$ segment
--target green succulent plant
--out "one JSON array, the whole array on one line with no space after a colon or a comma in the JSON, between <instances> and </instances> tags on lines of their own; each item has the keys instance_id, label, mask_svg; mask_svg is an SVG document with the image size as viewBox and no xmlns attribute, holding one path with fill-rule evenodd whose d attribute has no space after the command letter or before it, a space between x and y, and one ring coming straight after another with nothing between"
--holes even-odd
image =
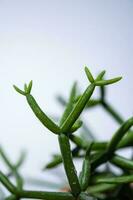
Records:
<instances>
[{"instance_id":1,"label":"green succulent plant","mask_svg":"<svg viewBox=\"0 0 133 200\"><path fill-rule=\"evenodd\" d=\"M85 72L89 82L87 87L82 94L77 93L77 84L74 83L70 93L68 101L64 100L65 99L59 95L58 100L64 107L64 111L60 120L59 124L57 124L46 114L42 110L31 93L32 87L32 80L28 85L24 84L24 91L15 86L14 87L17 92L26 97L26 99L34 114L46 128L50 130L50 132L57 135L60 149L60 154L53 155L53 159L42 169L51 169L63 164L68 183L67 190L64 192L59 191L55 192L41 191L32 191L24 189L24 180L19 172L19 168L24 160L24 154L22 154L18 162L14 165L10 162L10 160L4 152L2 146L0 149L0 155L9 168L10 174L5 174L0 170L0 182L10 193L9 197L5 197L6 200L17 200L25 198L28 199L61 200L91 200L102 199L104 200L133 199L133 190L131 184L133 181L133 160L118 155L117 150L133 146L133 132L131 128L133 124L133 117L131 117L125 121L107 101L106 98L106 92L105 87L108 85L113 84L121 80L121 77L105 80L104 75L106 71L103 71L95 78L87 67L85 67ZM82 120L81 113L85 110L95 107L96 106L100 106L112 116L120 126L113 135L109 142L98 142ZM78 176L73 160L78 158L82 163L82 168L80 173ZM100 98L96 99L91 98L96 87L100 87ZM110 163L122 170L121 175L116 175L110 167ZM16 184L13 184L10 179L10 175L16 178ZM99 171L99 167L103 164L107 165L103 171ZM76 131L82 131L82 135L78 136ZM71 142L74 143L75 147L71 149Z\"/></svg>"}]
</instances>

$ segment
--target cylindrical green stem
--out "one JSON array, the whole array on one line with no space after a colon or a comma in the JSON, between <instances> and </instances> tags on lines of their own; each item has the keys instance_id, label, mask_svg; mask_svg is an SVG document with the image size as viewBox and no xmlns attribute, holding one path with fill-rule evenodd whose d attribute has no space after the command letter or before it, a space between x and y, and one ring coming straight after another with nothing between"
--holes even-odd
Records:
<instances>
[{"instance_id":1,"label":"cylindrical green stem","mask_svg":"<svg viewBox=\"0 0 133 200\"><path fill-rule=\"evenodd\" d=\"M70 95L68 103L67 102L66 107L60 121L60 125L62 125L68 116L71 112L74 106L74 101L76 97L76 85L77 87L76 83L74 83L70 93Z\"/></svg>"},{"instance_id":2,"label":"cylindrical green stem","mask_svg":"<svg viewBox=\"0 0 133 200\"><path fill-rule=\"evenodd\" d=\"M117 149L128 147L133 145L133 136L132 131L129 131L122 139L118 145L117 144ZM69 137L71 140L73 142L80 148L84 150L86 150L88 145L88 142L85 141L79 137L75 135L69 135ZM97 151L101 150L101 151L106 149L108 144L108 142L93 142L92 147L92 151ZM59 154L58 158L55 159L47 165L46 164L46 168L52 168L56 166L57 166L62 163L62 158ZM96 161L92 161L95 163L96 165Z\"/></svg>"},{"instance_id":3,"label":"cylindrical green stem","mask_svg":"<svg viewBox=\"0 0 133 200\"><path fill-rule=\"evenodd\" d=\"M102 192L100 193L107 191L109 191L113 189L117 186L117 184L113 184L101 183L102 184L97 184L93 186L89 186L86 191L87 193L91 194L95 193L94 194L98 193Z\"/></svg>"},{"instance_id":4,"label":"cylindrical green stem","mask_svg":"<svg viewBox=\"0 0 133 200\"><path fill-rule=\"evenodd\" d=\"M5 162L7 166L9 169L10 171L11 169L11 172L14 176L15 177L18 189L21 190L23 186L23 181L16 168L17 167L13 165L10 161L8 157L4 151L2 147L0 147L0 154Z\"/></svg>"},{"instance_id":5,"label":"cylindrical green stem","mask_svg":"<svg viewBox=\"0 0 133 200\"><path fill-rule=\"evenodd\" d=\"M1 170L0 173L0 181L8 190L10 192L13 194L16 194L17 192L16 188L8 179L2 172Z\"/></svg>"},{"instance_id":6,"label":"cylindrical green stem","mask_svg":"<svg viewBox=\"0 0 133 200\"><path fill-rule=\"evenodd\" d=\"M126 122L124 122L121 126L113 136L111 140L108 145L107 150L109 155L112 155L116 149L117 147L117 146L124 135L132 126L133 124L133 117L129 118Z\"/></svg>"},{"instance_id":7,"label":"cylindrical green stem","mask_svg":"<svg viewBox=\"0 0 133 200\"><path fill-rule=\"evenodd\" d=\"M76 121L83 110L88 101L93 93L94 89L95 89L95 85L93 84L92 84L89 86L88 87L83 94L79 99L74 108L65 121L62 125L61 128L62 132L66 132L67 133L74 123Z\"/></svg>"},{"instance_id":8,"label":"cylindrical green stem","mask_svg":"<svg viewBox=\"0 0 133 200\"><path fill-rule=\"evenodd\" d=\"M28 94L26 95L27 101L28 103L36 116L42 123L45 127L46 127L51 131L56 134L59 134L60 132L60 128L48 117L46 115L41 109L32 95Z\"/></svg>"},{"instance_id":9,"label":"cylindrical green stem","mask_svg":"<svg viewBox=\"0 0 133 200\"><path fill-rule=\"evenodd\" d=\"M125 183L129 183L133 182L133 175L126 175L128 176L124 175L126 176L122 176L107 178L103 178L97 179L97 181L95 182L99 183L103 183L118 184Z\"/></svg>"},{"instance_id":10,"label":"cylindrical green stem","mask_svg":"<svg viewBox=\"0 0 133 200\"><path fill-rule=\"evenodd\" d=\"M78 196L78 195L80 192L81 191L79 182L76 171L75 167L72 160L72 156L70 147L69 138L64 134L60 134L58 138L59 138L60 149L61 151L63 162L65 170L69 183L70 186L73 194L74 196Z\"/></svg>"},{"instance_id":11,"label":"cylindrical green stem","mask_svg":"<svg viewBox=\"0 0 133 200\"><path fill-rule=\"evenodd\" d=\"M75 199L71 193L59 192L51 192L35 191L23 191L20 193L20 197L23 198L28 198L37 199L52 200L75 200Z\"/></svg>"},{"instance_id":12,"label":"cylindrical green stem","mask_svg":"<svg viewBox=\"0 0 133 200\"><path fill-rule=\"evenodd\" d=\"M133 170L133 161L125 158L121 156L115 155L114 155L112 159L110 161L111 163L123 169Z\"/></svg>"},{"instance_id":13,"label":"cylindrical green stem","mask_svg":"<svg viewBox=\"0 0 133 200\"><path fill-rule=\"evenodd\" d=\"M82 168L81 176L80 180L81 180L80 182L82 191L85 191L88 186L90 180L91 170L90 155L92 144L91 142L90 145L89 145L87 150L86 153L83 163Z\"/></svg>"}]
</instances>

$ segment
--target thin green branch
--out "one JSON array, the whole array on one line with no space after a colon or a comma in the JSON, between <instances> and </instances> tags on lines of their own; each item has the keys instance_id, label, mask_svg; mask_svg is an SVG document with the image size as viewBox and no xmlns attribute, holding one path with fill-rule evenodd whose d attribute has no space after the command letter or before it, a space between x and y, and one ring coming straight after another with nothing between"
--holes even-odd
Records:
<instances>
[{"instance_id":1,"label":"thin green branch","mask_svg":"<svg viewBox=\"0 0 133 200\"><path fill-rule=\"evenodd\" d=\"M94 83L94 81L95 81L93 76L89 69L86 67L85 68L85 72L89 81L91 82L89 83Z\"/></svg>"},{"instance_id":2,"label":"thin green branch","mask_svg":"<svg viewBox=\"0 0 133 200\"><path fill-rule=\"evenodd\" d=\"M95 85L98 86L103 86L115 83L121 80L123 78L121 77L117 77L112 79L106 80L100 80L95 82Z\"/></svg>"},{"instance_id":3,"label":"thin green branch","mask_svg":"<svg viewBox=\"0 0 133 200\"><path fill-rule=\"evenodd\" d=\"M72 191L73 195L77 197L79 195L80 191L81 191L79 182L75 167L73 163L71 151L70 147L69 138L64 134L60 134L58 138L59 140L60 148L62 156L64 166L65 170L69 183L70 187Z\"/></svg>"},{"instance_id":4,"label":"thin green branch","mask_svg":"<svg viewBox=\"0 0 133 200\"><path fill-rule=\"evenodd\" d=\"M111 140L108 145L107 150L109 155L112 155L116 149L117 147L117 146L121 140L122 138L132 126L133 124L133 117L129 118L126 122L124 122L121 126L116 132L113 136Z\"/></svg>"},{"instance_id":5,"label":"thin green branch","mask_svg":"<svg viewBox=\"0 0 133 200\"><path fill-rule=\"evenodd\" d=\"M25 151L21 153L20 157L17 162L14 166L14 167L16 170L22 165L25 160L26 156L26 152Z\"/></svg>"},{"instance_id":6,"label":"thin green branch","mask_svg":"<svg viewBox=\"0 0 133 200\"><path fill-rule=\"evenodd\" d=\"M74 83L70 93L70 96L67 104L64 112L60 121L61 126L62 125L72 110L74 106L74 102L76 97L76 91L77 83Z\"/></svg>"},{"instance_id":7,"label":"thin green branch","mask_svg":"<svg viewBox=\"0 0 133 200\"><path fill-rule=\"evenodd\" d=\"M5 174L1 171L0 172L0 181L7 189L7 190L13 194L17 194L17 190L15 186L9 181Z\"/></svg>"},{"instance_id":8,"label":"thin green branch","mask_svg":"<svg viewBox=\"0 0 133 200\"><path fill-rule=\"evenodd\" d=\"M32 110L36 116L42 123L42 124L52 132L56 134L60 134L60 132L61 132L59 127L44 113L41 109L32 95L28 94L26 96L27 101L30 106Z\"/></svg>"},{"instance_id":9,"label":"thin green branch","mask_svg":"<svg viewBox=\"0 0 133 200\"><path fill-rule=\"evenodd\" d=\"M21 191L21 193L19 194L21 198L28 198L37 199L52 200L56 200L54 199L61 200L76 200L71 193L67 192L52 192L36 191L28 191L24 190L26 191Z\"/></svg>"},{"instance_id":10,"label":"thin green branch","mask_svg":"<svg viewBox=\"0 0 133 200\"><path fill-rule=\"evenodd\" d=\"M95 89L95 85L93 84L91 84L91 85L87 87L87 88L76 104L74 108L70 114L69 114L67 118L64 122L61 127L61 131L66 133L69 132L70 129L78 118L83 110L86 104L90 98L93 93L94 89Z\"/></svg>"},{"instance_id":11,"label":"thin green branch","mask_svg":"<svg viewBox=\"0 0 133 200\"><path fill-rule=\"evenodd\" d=\"M111 163L123 169L133 170L133 161L131 160L118 155L114 155L112 159L110 161Z\"/></svg>"},{"instance_id":12,"label":"thin green branch","mask_svg":"<svg viewBox=\"0 0 133 200\"><path fill-rule=\"evenodd\" d=\"M129 131L122 139L118 145L117 144L117 149L125 148L130 147L133 145L133 135L131 131ZM79 137L75 135L69 135L70 138L72 142L76 144L80 149L86 150L88 146L89 143L81 138L82 137ZM105 151L107 149L108 143L109 142L93 142L92 147L92 151ZM44 169L46 168L49 169L57 166L62 163L62 159L61 155L58 155L58 157L55 157L51 162L46 165ZM93 165L95 169L95 166L97 166L96 162L97 161L93 160ZM107 157L105 156L107 159L108 157L107 155ZM100 158L100 155L99 156Z\"/></svg>"},{"instance_id":13,"label":"thin green branch","mask_svg":"<svg viewBox=\"0 0 133 200\"><path fill-rule=\"evenodd\" d=\"M91 142L89 146L88 144L88 146L85 156L82 167L81 175L80 180L81 180L80 183L82 191L85 191L87 187L89 184L91 173L91 167L90 156L92 145L92 144Z\"/></svg>"},{"instance_id":14,"label":"thin green branch","mask_svg":"<svg viewBox=\"0 0 133 200\"><path fill-rule=\"evenodd\" d=\"M120 124L124 123L124 120L121 116L116 110L116 109L113 108L107 101L105 97L106 97L106 87L102 86L101 88L100 86L101 100L101 104L104 109L113 117L116 121L117 122Z\"/></svg>"},{"instance_id":15,"label":"thin green branch","mask_svg":"<svg viewBox=\"0 0 133 200\"><path fill-rule=\"evenodd\" d=\"M119 115L117 111L116 113L116 110L108 103L106 102L108 101L104 102L106 101L102 102L101 104L106 111L120 124L122 124L124 121L122 117L120 115L120 113Z\"/></svg>"},{"instance_id":16,"label":"thin green branch","mask_svg":"<svg viewBox=\"0 0 133 200\"><path fill-rule=\"evenodd\" d=\"M14 86L15 90L19 93L24 95L25 96L26 96L27 101L32 110L35 115L42 123L42 124L52 132L56 134L59 134L60 132L60 128L45 114L39 106L36 101L34 97L30 94L32 87L32 80L26 88L25 86L25 90L24 92L19 89L18 87Z\"/></svg>"},{"instance_id":17,"label":"thin green branch","mask_svg":"<svg viewBox=\"0 0 133 200\"><path fill-rule=\"evenodd\" d=\"M101 184L97 184L93 186L89 186L86 191L88 194L93 194L105 192L110 191L117 187L117 184L111 184L103 183L99 183Z\"/></svg>"},{"instance_id":18,"label":"thin green branch","mask_svg":"<svg viewBox=\"0 0 133 200\"><path fill-rule=\"evenodd\" d=\"M58 138L60 147L61 155L57 156L54 156L52 162L47 165L47 168L55 167L63 161L63 163L69 184L70 185L71 193L50 192L40 191L31 191L23 190L22 185L21 178L18 173L16 169L21 163L21 159L17 165L13 165L2 151L2 156L9 167L14 173L16 177L17 183L17 187L14 186L6 177L1 171L0 176L0 182L13 194L7 199L18 200L21 198L43 199L48 200L56 200L54 199L63 200L87 200L91 197L87 194L93 194L93 196L98 193L105 192L117 188L118 184L127 183L133 181L133 176L111 177L106 178L106 175L102 178L98 178L97 173L101 173L94 170L104 163L110 162L123 169L133 170L133 162L129 160L114 154L115 151L120 148L129 146L133 144L133 136L132 131L129 130L133 124L133 117L125 122L123 120L115 110L107 103L105 99L105 95L104 86L109 84L113 84L121 79L121 77L106 80L105 81L103 77L106 71L102 71L95 80L89 69L85 66L85 72L87 77L91 84L87 87L83 94L77 98L76 93L76 84L74 84L71 90L68 102L62 103L66 105L65 110L60 121L60 126L54 123L41 109L34 98L31 94L32 84L32 80L28 85L24 84L24 91L20 90L18 87L14 86L15 90L26 97L27 101L35 115L42 123L42 124L52 132L58 135ZM86 107L93 107L97 105L102 105L105 110L113 116L116 121L122 125L117 131L112 138L110 142L94 142L88 147L89 143L83 138L71 134L77 130L82 126L82 121L78 120L81 114ZM84 156L80 183L79 181L74 163L72 158L80 158ZM97 100L93 99L90 99L94 91L96 86L101 86L101 98ZM70 140L76 145L75 150L71 150L70 144ZM92 176L95 174L97 178L93 183ZM87 187L90 183L95 185ZM85 190L85 193L81 192ZM87 151L85 155L86 149Z\"/></svg>"},{"instance_id":19,"label":"thin green branch","mask_svg":"<svg viewBox=\"0 0 133 200\"><path fill-rule=\"evenodd\" d=\"M116 184L129 183L133 182L133 175L124 175L126 176L122 176L107 178L101 178L97 180L97 183L103 183Z\"/></svg>"},{"instance_id":20,"label":"thin green branch","mask_svg":"<svg viewBox=\"0 0 133 200\"><path fill-rule=\"evenodd\" d=\"M103 71L99 73L96 79L96 81L98 81L102 80L106 72L104 69Z\"/></svg>"},{"instance_id":21,"label":"thin green branch","mask_svg":"<svg viewBox=\"0 0 133 200\"><path fill-rule=\"evenodd\" d=\"M11 172L15 177L18 189L20 189L20 191L23 187L23 181L21 177L17 171L16 165L15 167L10 161L8 157L2 147L0 147L0 154L3 159Z\"/></svg>"}]
</instances>

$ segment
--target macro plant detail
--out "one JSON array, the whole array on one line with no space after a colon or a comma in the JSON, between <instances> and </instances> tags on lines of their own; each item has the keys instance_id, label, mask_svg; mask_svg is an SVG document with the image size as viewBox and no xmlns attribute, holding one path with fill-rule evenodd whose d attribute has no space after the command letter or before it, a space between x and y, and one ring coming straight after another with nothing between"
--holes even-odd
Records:
<instances>
[{"instance_id":1,"label":"macro plant detail","mask_svg":"<svg viewBox=\"0 0 133 200\"><path fill-rule=\"evenodd\" d=\"M106 71L103 71L95 78L87 67L85 67L85 71L88 81L88 86L82 94L77 93L77 83L74 83L71 90L68 101L64 100L62 97L58 97L59 102L64 106L64 111L58 125L53 121L49 117L40 107L35 99L31 94L32 86L32 80L28 85L24 84L24 90L19 89L18 87L14 85L15 90L26 98L27 102L35 115L39 120L49 131L57 136L60 149L60 154L54 155L53 160L46 165L44 169L49 169L56 167L61 164L63 164L69 187L68 191L64 192L58 191L56 192L24 190L24 178L20 175L19 170L24 160L24 154L22 154L16 164L12 164L10 160L5 153L2 147L0 147L0 155L8 167L10 172L8 175L0 171L0 183L10 192L9 196L4 199L9 200L17 200L25 198L30 199L59 200L97 200L102 199L104 200L132 199L133 195L133 191L131 183L133 182L133 177L132 173L133 169L133 160L118 155L117 150L133 146L133 133L132 129L133 123L133 116L126 120L124 120L106 100L106 85L113 84L121 80L121 77L106 80L104 77ZM113 135L110 141L106 142L100 142L95 139L93 134L86 128L81 115L84 110L88 110L97 106L102 106L103 109L110 114L119 125L119 127ZM80 174L77 174L74 162L75 159L80 159L82 163L82 168ZM93 99L92 96L97 86L100 90L100 99ZM121 170L121 175L117 176L109 165L112 164ZM87 140L81 135L76 135L81 129L88 138ZM97 168L103 164L105 164L105 168L102 172ZM13 184L10 180L10 176L14 177L17 184ZM71 149L71 141L76 146Z\"/></svg>"}]
</instances>

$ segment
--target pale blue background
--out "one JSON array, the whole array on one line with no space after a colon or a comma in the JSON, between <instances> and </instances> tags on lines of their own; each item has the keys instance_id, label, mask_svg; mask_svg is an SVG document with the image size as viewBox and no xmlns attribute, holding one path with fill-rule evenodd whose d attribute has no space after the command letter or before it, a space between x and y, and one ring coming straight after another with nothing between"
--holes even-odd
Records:
<instances>
[{"instance_id":1,"label":"pale blue background","mask_svg":"<svg viewBox=\"0 0 133 200\"><path fill-rule=\"evenodd\" d=\"M107 77L123 75L123 79L120 83L108 87L108 99L120 112L126 119L132 115L133 108L132 104L133 100L133 83L132 79L133 75L133 0L127 0L48 0L50 1L42 0L21 0L0 0L0 110L1 114L0 127L0 141L7 151L12 157L13 161L19 154L20 150L25 148L29 152L28 157L29 160L25 166L25 171L30 174L34 174L41 169L42 165L49 160L49 155L59 150L56 137L49 133L35 117L28 106L24 97L16 93L12 87L14 83L23 88L23 83L33 79L34 83L32 93L36 98L43 109L49 114L60 115L62 111L60 106L55 102L55 95L60 93L67 97L70 88L74 80L78 80L80 88L84 90L88 83L84 71L84 65L87 64L95 75L101 70L107 69ZM99 108L91 112L87 116L90 126L96 133L97 137L103 139L109 139L118 126L114 121Z\"/></svg>"}]
</instances>

